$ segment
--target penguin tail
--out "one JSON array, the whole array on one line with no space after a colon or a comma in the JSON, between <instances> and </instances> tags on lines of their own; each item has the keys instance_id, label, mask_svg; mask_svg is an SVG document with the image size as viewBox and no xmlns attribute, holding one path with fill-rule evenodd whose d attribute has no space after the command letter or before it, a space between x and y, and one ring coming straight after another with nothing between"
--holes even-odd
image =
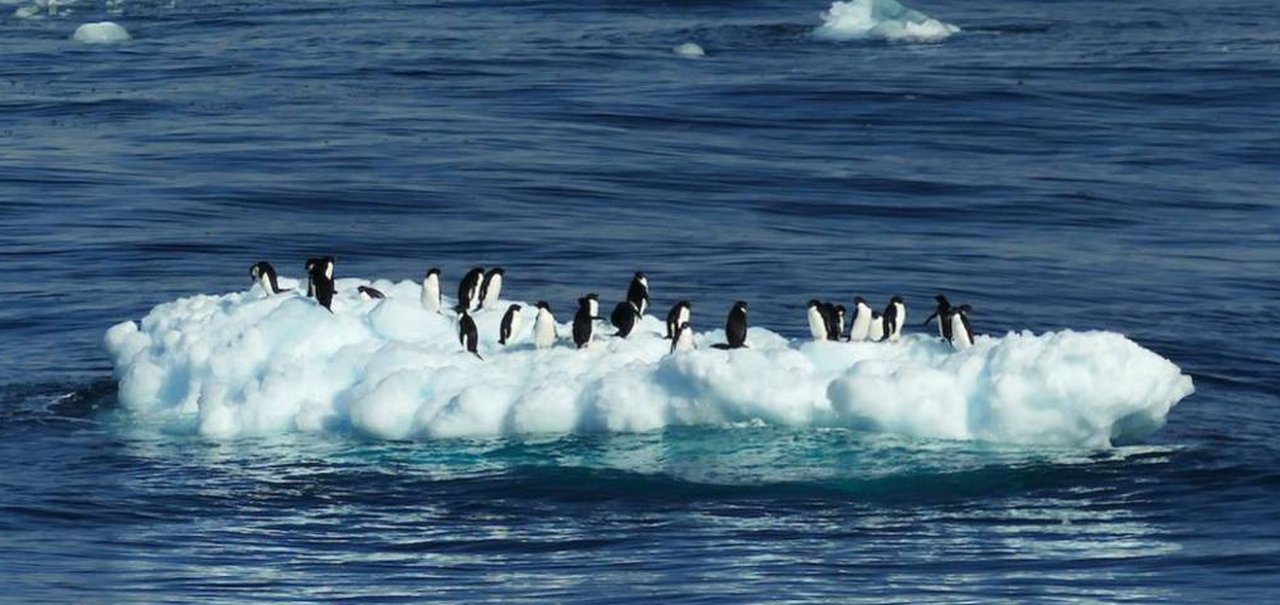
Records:
<instances>
[{"instance_id":1,"label":"penguin tail","mask_svg":"<svg viewBox=\"0 0 1280 605\"><path fill-rule=\"evenodd\" d=\"M484 361L484 359L478 352L472 351L472 354L474 354L476 358L480 360L480 361Z\"/></svg>"}]
</instances>

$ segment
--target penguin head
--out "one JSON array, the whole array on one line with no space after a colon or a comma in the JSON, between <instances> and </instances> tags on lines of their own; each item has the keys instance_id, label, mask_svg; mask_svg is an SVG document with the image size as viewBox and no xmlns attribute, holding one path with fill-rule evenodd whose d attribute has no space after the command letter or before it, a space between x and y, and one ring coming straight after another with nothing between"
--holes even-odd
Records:
<instances>
[{"instance_id":1,"label":"penguin head","mask_svg":"<svg viewBox=\"0 0 1280 605\"><path fill-rule=\"evenodd\" d=\"M748 303L744 301L737 301L734 305L734 309L745 313L748 307Z\"/></svg>"},{"instance_id":2,"label":"penguin head","mask_svg":"<svg viewBox=\"0 0 1280 605\"><path fill-rule=\"evenodd\" d=\"M520 312L522 308L521 305L517 304L511 304L508 309L508 311L513 312Z\"/></svg>"},{"instance_id":3,"label":"penguin head","mask_svg":"<svg viewBox=\"0 0 1280 605\"><path fill-rule=\"evenodd\" d=\"M488 276L501 276L505 274L505 270L500 267L495 267L488 272Z\"/></svg>"},{"instance_id":4,"label":"penguin head","mask_svg":"<svg viewBox=\"0 0 1280 605\"><path fill-rule=\"evenodd\" d=\"M441 273L440 269L435 267L431 267L426 271L425 278L429 278L433 276L437 276L437 279Z\"/></svg>"},{"instance_id":5,"label":"penguin head","mask_svg":"<svg viewBox=\"0 0 1280 605\"><path fill-rule=\"evenodd\" d=\"M599 297L597 293L592 292L587 294L582 298L586 300L598 301Z\"/></svg>"},{"instance_id":6,"label":"penguin head","mask_svg":"<svg viewBox=\"0 0 1280 605\"><path fill-rule=\"evenodd\" d=\"M950 305L948 300L943 294L939 294L935 296L935 300L938 304L939 307L949 307Z\"/></svg>"},{"instance_id":7,"label":"penguin head","mask_svg":"<svg viewBox=\"0 0 1280 605\"><path fill-rule=\"evenodd\" d=\"M686 300L682 300L677 303L677 305L682 307L686 309L691 309L691 303Z\"/></svg>"},{"instance_id":8,"label":"penguin head","mask_svg":"<svg viewBox=\"0 0 1280 605\"><path fill-rule=\"evenodd\" d=\"M835 306L835 311L839 317L844 317L847 312L847 308L842 305Z\"/></svg>"},{"instance_id":9,"label":"penguin head","mask_svg":"<svg viewBox=\"0 0 1280 605\"><path fill-rule=\"evenodd\" d=\"M820 307L822 303L819 300L815 299L811 299L808 303L807 307L810 308Z\"/></svg>"},{"instance_id":10,"label":"penguin head","mask_svg":"<svg viewBox=\"0 0 1280 605\"><path fill-rule=\"evenodd\" d=\"M261 272L260 266L261 268L262 263L260 262L252 265L249 271L249 273L252 279L259 279Z\"/></svg>"},{"instance_id":11,"label":"penguin head","mask_svg":"<svg viewBox=\"0 0 1280 605\"><path fill-rule=\"evenodd\" d=\"M891 305L892 304L905 304L903 298L900 296L893 296L890 300Z\"/></svg>"},{"instance_id":12,"label":"penguin head","mask_svg":"<svg viewBox=\"0 0 1280 605\"><path fill-rule=\"evenodd\" d=\"M958 311L966 315L972 313L972 306L968 304L964 304L957 307Z\"/></svg>"},{"instance_id":13,"label":"penguin head","mask_svg":"<svg viewBox=\"0 0 1280 605\"><path fill-rule=\"evenodd\" d=\"M548 303L544 301L538 301L535 305L537 309L546 311L551 313L551 309Z\"/></svg>"},{"instance_id":14,"label":"penguin head","mask_svg":"<svg viewBox=\"0 0 1280 605\"><path fill-rule=\"evenodd\" d=\"M869 306L865 298L861 296L855 296L853 302L855 306Z\"/></svg>"}]
</instances>

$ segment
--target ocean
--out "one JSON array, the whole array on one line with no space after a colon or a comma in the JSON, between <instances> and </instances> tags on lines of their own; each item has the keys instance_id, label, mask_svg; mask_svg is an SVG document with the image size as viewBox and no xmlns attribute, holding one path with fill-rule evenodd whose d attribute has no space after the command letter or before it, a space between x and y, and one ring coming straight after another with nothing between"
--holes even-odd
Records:
<instances>
[{"instance_id":1,"label":"ocean","mask_svg":"<svg viewBox=\"0 0 1280 605\"><path fill-rule=\"evenodd\" d=\"M1280 335L1280 35L1273 4L1258 0L1131 2L690 0L601 2L0 0L0 554L0 602L513 602L674 603L1270 602L1280 593ZM328 379L373 383L372 373L424 354L401 341L420 317L393 305L358 307L379 338L400 343L396 359L377 357L347 306L331 317L295 292L276 307L315 341L286 351L261 317L237 324L246 336L197 365L193 331L159 329L151 365L130 362L119 324L172 312L194 330L209 312L269 310L247 273L261 259L296 281L307 257L334 255L340 276L411 294L428 266L443 269L446 297L471 266L506 268L505 299L549 302L565 323L583 292L599 292L606 315L637 270L648 274L657 322L676 299L691 300L698 331L710 343L734 300L749 301L754 349L619 363L627 343L546 358L485 343L486 362L441 353L442 374L411 367L366 390L325 390ZM805 305L812 297L848 305L861 294L877 309L899 294L910 308L905 344L809 344ZM969 304L982 345L964 359L921 326L939 292ZM424 391L470 380L470 388L447 402L448 423L425 417ZM1160 399L1172 377L1129 382L1159 356L1195 390ZM1062 356L1012 347L1067 331L1092 335ZM803 360L835 360L860 350L876 359L814 378ZM972 376L1018 381L950 399ZM1033 404L1060 394L1083 412L1061 416ZM1121 334L1149 357L1126 357L1099 333ZM1118 408L1150 398L1139 433ZM311 373L261 373L292 356ZM976 412L974 399L1025 404ZM857 395L876 387L878 412ZM128 31L83 29L110 20Z\"/></svg>"}]
</instances>

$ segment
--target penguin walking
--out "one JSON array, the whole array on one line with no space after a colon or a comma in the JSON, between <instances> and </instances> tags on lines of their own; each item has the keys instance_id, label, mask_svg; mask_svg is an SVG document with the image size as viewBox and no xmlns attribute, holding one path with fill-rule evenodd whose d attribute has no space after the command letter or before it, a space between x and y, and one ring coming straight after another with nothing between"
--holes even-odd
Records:
<instances>
[{"instance_id":1,"label":"penguin walking","mask_svg":"<svg viewBox=\"0 0 1280 605\"><path fill-rule=\"evenodd\" d=\"M472 310L476 308L479 302L479 294L482 280L484 276L484 271L482 267L475 267L469 271L459 283L457 305L455 310L459 312L463 310Z\"/></svg>"},{"instance_id":2,"label":"penguin walking","mask_svg":"<svg viewBox=\"0 0 1280 605\"><path fill-rule=\"evenodd\" d=\"M533 334L535 347L539 349L545 349L553 346L557 337L557 329L554 316L549 305L544 301L540 301L536 304L537 312L535 319Z\"/></svg>"},{"instance_id":3,"label":"penguin walking","mask_svg":"<svg viewBox=\"0 0 1280 605\"><path fill-rule=\"evenodd\" d=\"M501 267L496 267L488 271L484 276L479 295L480 303L480 307L486 310L491 310L496 307L502 289L505 272Z\"/></svg>"},{"instance_id":4,"label":"penguin walking","mask_svg":"<svg viewBox=\"0 0 1280 605\"><path fill-rule=\"evenodd\" d=\"M672 343L670 353L674 354L679 352L690 351L696 348L693 331L689 322L685 321L678 326L672 339Z\"/></svg>"},{"instance_id":5,"label":"penguin walking","mask_svg":"<svg viewBox=\"0 0 1280 605\"><path fill-rule=\"evenodd\" d=\"M901 337L902 329L906 321L906 306L901 296L893 296L882 315L884 324L882 340L887 340L890 342L898 342Z\"/></svg>"},{"instance_id":6,"label":"penguin walking","mask_svg":"<svg viewBox=\"0 0 1280 605\"><path fill-rule=\"evenodd\" d=\"M937 304L934 312L920 325L926 326L936 318L938 324L940 336L947 341L951 342L951 323L949 317L951 306L947 298L943 294L939 294L934 297Z\"/></svg>"},{"instance_id":7,"label":"penguin walking","mask_svg":"<svg viewBox=\"0 0 1280 605\"><path fill-rule=\"evenodd\" d=\"M672 307L666 317L666 334L665 339L674 339L681 324L689 323L691 314L691 304L686 300L681 300Z\"/></svg>"},{"instance_id":8,"label":"penguin walking","mask_svg":"<svg viewBox=\"0 0 1280 605\"><path fill-rule=\"evenodd\" d=\"M844 339L844 329L846 309L843 305L834 305L827 303L828 332L827 336L829 340L838 342Z\"/></svg>"},{"instance_id":9,"label":"penguin walking","mask_svg":"<svg viewBox=\"0 0 1280 605\"><path fill-rule=\"evenodd\" d=\"M276 271L270 263L265 261L261 261L252 265L249 272L252 279L261 285L263 290L269 295L277 294L287 291L278 287Z\"/></svg>"},{"instance_id":10,"label":"penguin walking","mask_svg":"<svg viewBox=\"0 0 1280 605\"><path fill-rule=\"evenodd\" d=\"M946 321L950 326L950 336L949 341L956 350L963 350L972 346L974 342L974 336L968 315L972 310L970 305L965 304L950 309Z\"/></svg>"},{"instance_id":11,"label":"penguin walking","mask_svg":"<svg viewBox=\"0 0 1280 605\"><path fill-rule=\"evenodd\" d=\"M747 348L745 343L748 329L747 316L747 302L739 301L734 304L729 313L726 321L725 332L727 343L712 345L716 348L725 349Z\"/></svg>"},{"instance_id":12,"label":"penguin walking","mask_svg":"<svg viewBox=\"0 0 1280 605\"><path fill-rule=\"evenodd\" d=\"M502 319L499 330L499 344L504 346L508 344L513 335L518 332L520 326L522 311L521 305L517 304L510 304Z\"/></svg>"},{"instance_id":13,"label":"penguin walking","mask_svg":"<svg viewBox=\"0 0 1280 605\"><path fill-rule=\"evenodd\" d=\"M808 304L808 308L807 313L808 323L812 339L816 341L827 340L828 336L828 327L829 323L825 314L823 305L818 299L811 299Z\"/></svg>"},{"instance_id":14,"label":"penguin walking","mask_svg":"<svg viewBox=\"0 0 1280 605\"><path fill-rule=\"evenodd\" d=\"M610 321L617 331L614 335L626 339L634 328L639 318L639 311L632 302L628 301L618 303L611 314Z\"/></svg>"},{"instance_id":15,"label":"penguin walking","mask_svg":"<svg viewBox=\"0 0 1280 605\"><path fill-rule=\"evenodd\" d=\"M854 319L849 330L848 339L851 342L860 342L868 339L868 335L872 324L872 318L875 313L863 297L859 296L854 298Z\"/></svg>"},{"instance_id":16,"label":"penguin walking","mask_svg":"<svg viewBox=\"0 0 1280 605\"><path fill-rule=\"evenodd\" d=\"M442 299L442 291L440 285L441 271L437 268L433 267L427 270L422 283L421 303L424 309L430 312L441 313L443 308Z\"/></svg>"},{"instance_id":17,"label":"penguin walking","mask_svg":"<svg viewBox=\"0 0 1280 605\"><path fill-rule=\"evenodd\" d=\"M627 297L627 301L633 304L638 311L642 318L649 308L650 302L649 288L646 275L642 272L637 271L634 275L628 289Z\"/></svg>"},{"instance_id":18,"label":"penguin walking","mask_svg":"<svg viewBox=\"0 0 1280 605\"><path fill-rule=\"evenodd\" d=\"M459 337L460 343L466 351L472 353L483 362L483 357L477 352L478 342L478 332L476 324L465 309L463 309L459 318Z\"/></svg>"},{"instance_id":19,"label":"penguin walking","mask_svg":"<svg viewBox=\"0 0 1280 605\"><path fill-rule=\"evenodd\" d=\"M587 297L579 298L579 308L574 317L573 322L573 340L578 349L587 348L590 344L594 331L594 319L591 314L589 303Z\"/></svg>"},{"instance_id":20,"label":"penguin walking","mask_svg":"<svg viewBox=\"0 0 1280 605\"><path fill-rule=\"evenodd\" d=\"M383 299L386 297L384 293L372 287L362 285L358 287L358 291L362 300L365 301Z\"/></svg>"},{"instance_id":21,"label":"penguin walking","mask_svg":"<svg viewBox=\"0 0 1280 605\"><path fill-rule=\"evenodd\" d=\"M308 260L309 272L309 280L317 302L332 313L331 305L335 292L334 275L335 261L331 256Z\"/></svg>"}]
</instances>

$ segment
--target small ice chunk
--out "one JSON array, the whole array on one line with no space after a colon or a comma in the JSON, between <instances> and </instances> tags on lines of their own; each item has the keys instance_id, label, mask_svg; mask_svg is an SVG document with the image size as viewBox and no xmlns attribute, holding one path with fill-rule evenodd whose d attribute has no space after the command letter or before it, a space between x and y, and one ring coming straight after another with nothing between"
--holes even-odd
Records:
<instances>
[{"instance_id":1,"label":"small ice chunk","mask_svg":"<svg viewBox=\"0 0 1280 605\"><path fill-rule=\"evenodd\" d=\"M125 28L114 22L106 21L102 22L81 24L75 31L72 38L78 42L89 44L104 44L115 43L130 40L131 36Z\"/></svg>"},{"instance_id":2,"label":"small ice chunk","mask_svg":"<svg viewBox=\"0 0 1280 605\"><path fill-rule=\"evenodd\" d=\"M673 52L678 55L689 58L700 58L706 55L705 50L698 44L691 42L686 42L672 48Z\"/></svg>"}]
</instances>

